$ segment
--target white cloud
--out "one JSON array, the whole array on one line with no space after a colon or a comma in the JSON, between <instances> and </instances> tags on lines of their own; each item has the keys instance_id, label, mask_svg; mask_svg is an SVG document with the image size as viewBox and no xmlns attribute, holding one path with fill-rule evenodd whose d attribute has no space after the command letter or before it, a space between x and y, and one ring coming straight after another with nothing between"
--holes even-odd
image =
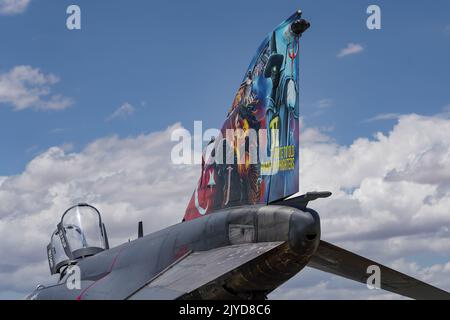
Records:
<instances>
[{"instance_id":1,"label":"white cloud","mask_svg":"<svg viewBox=\"0 0 450 320\"><path fill-rule=\"evenodd\" d=\"M364 120L364 122L372 122L386 120L395 120L397 119L402 115L398 113L382 113L384 114L379 114L371 118Z\"/></svg>"},{"instance_id":2,"label":"white cloud","mask_svg":"<svg viewBox=\"0 0 450 320\"><path fill-rule=\"evenodd\" d=\"M337 244L381 263L397 268L406 273L450 291L449 263L450 259L450 134L450 119L440 117L425 117L417 115L403 115L388 135L378 133L373 140L362 138L356 140L349 146L338 145L321 133L309 128L303 133L301 155L301 193L313 190L329 190L334 193L331 198L310 203L321 215L323 239ZM317 294L330 298L399 298L395 295L385 296L386 292L381 293L368 290L363 286L341 280L334 276L324 274L319 271L312 270L308 272L318 277L316 282L305 283L301 274L274 293L274 297L291 297L296 294L299 298L314 297L319 298ZM436 260L445 261L440 264L432 264ZM303 289L307 295L302 295Z\"/></svg>"},{"instance_id":3,"label":"white cloud","mask_svg":"<svg viewBox=\"0 0 450 320\"><path fill-rule=\"evenodd\" d=\"M135 108L130 104L131 103L125 102L109 116L109 117L105 120L110 121L117 118L125 118L130 116L135 112Z\"/></svg>"},{"instance_id":4,"label":"white cloud","mask_svg":"<svg viewBox=\"0 0 450 320\"><path fill-rule=\"evenodd\" d=\"M312 106L314 109L312 113L304 117L314 117L319 116L325 113L326 110L334 106L334 102L333 99L327 98L323 98L313 103Z\"/></svg>"},{"instance_id":5,"label":"white cloud","mask_svg":"<svg viewBox=\"0 0 450 320\"><path fill-rule=\"evenodd\" d=\"M304 130L301 139L301 191L328 190L333 192L333 197L309 203L321 214L323 238L381 263L398 268L402 271L448 290L450 289L450 213L450 119L403 114L388 135L379 133L371 140L364 138L357 139L349 146L339 145L325 133L313 128ZM180 221L199 174L199 167L170 165L170 134L179 124L164 131L125 139L113 137L96 140L78 153L68 153L59 147L54 147L34 158L20 175L0 178L0 233L3 239L0 243L0 292L28 292L39 282L48 279L45 250L50 234L62 212L71 204L82 201L92 203L101 210L113 246L136 236L136 222L143 219L146 233ZM315 270L306 269L273 293L271 298L327 298L332 299L355 298L398 298L398 296L381 291L370 291L363 285Z\"/></svg>"},{"instance_id":6,"label":"white cloud","mask_svg":"<svg viewBox=\"0 0 450 320\"><path fill-rule=\"evenodd\" d=\"M39 69L28 66L23 65L15 67L6 73L0 73L0 104L9 104L13 106L14 110L23 110L28 108L32 108L36 110L61 110L67 108L72 104L72 100L61 95L51 93L51 87L59 82L59 78L52 74L44 74Z\"/></svg>"},{"instance_id":7,"label":"white cloud","mask_svg":"<svg viewBox=\"0 0 450 320\"><path fill-rule=\"evenodd\" d=\"M334 103L332 99L326 98L324 99L322 99L317 102L317 107L320 109L325 109L330 107L333 106Z\"/></svg>"},{"instance_id":8,"label":"white cloud","mask_svg":"<svg viewBox=\"0 0 450 320\"><path fill-rule=\"evenodd\" d=\"M66 129L64 128L55 128L49 131L51 132L49 133L56 134L66 131Z\"/></svg>"},{"instance_id":9,"label":"white cloud","mask_svg":"<svg viewBox=\"0 0 450 320\"><path fill-rule=\"evenodd\" d=\"M137 236L137 221L143 220L146 233L180 222L200 172L199 167L187 166L175 166L170 164L170 152L173 145L170 139L170 133L180 125L175 125L164 131L122 140L115 136L96 140L78 153L68 153L60 147L52 147L32 160L20 175L0 178L0 233L2 237L0 244L0 291L14 291L24 293L34 288L38 282L48 281L48 272L45 260L45 248L51 233L64 210L74 203L83 202L91 203L99 209L107 226L111 245L117 245Z\"/></svg>"},{"instance_id":10,"label":"white cloud","mask_svg":"<svg viewBox=\"0 0 450 320\"><path fill-rule=\"evenodd\" d=\"M341 58L350 55L352 55L360 53L364 50L364 47L360 44L353 43L349 43L346 48L341 49L337 56L337 57Z\"/></svg>"},{"instance_id":11,"label":"white cloud","mask_svg":"<svg viewBox=\"0 0 450 320\"><path fill-rule=\"evenodd\" d=\"M313 143L317 143L332 142L333 140L332 138L327 135L321 130L317 128L307 128L307 129L300 133L300 139L301 143L305 143L305 144L313 142Z\"/></svg>"},{"instance_id":12,"label":"white cloud","mask_svg":"<svg viewBox=\"0 0 450 320\"><path fill-rule=\"evenodd\" d=\"M437 116L448 118L450 118L450 105L447 105L443 107L440 113L437 114Z\"/></svg>"},{"instance_id":13,"label":"white cloud","mask_svg":"<svg viewBox=\"0 0 450 320\"><path fill-rule=\"evenodd\" d=\"M12 15L22 13L25 11L29 4L31 0L0 0L0 14L7 15Z\"/></svg>"}]
</instances>

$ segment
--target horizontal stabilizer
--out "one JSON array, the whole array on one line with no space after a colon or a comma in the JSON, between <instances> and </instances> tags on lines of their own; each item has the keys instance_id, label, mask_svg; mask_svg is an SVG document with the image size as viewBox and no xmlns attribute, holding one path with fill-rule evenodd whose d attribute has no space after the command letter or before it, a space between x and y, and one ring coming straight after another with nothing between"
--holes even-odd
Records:
<instances>
[{"instance_id":1,"label":"horizontal stabilizer","mask_svg":"<svg viewBox=\"0 0 450 320\"><path fill-rule=\"evenodd\" d=\"M450 300L450 293L387 267L324 241L321 241L319 246L316 252L308 264L308 266L316 269L343 277L366 284L367 280L371 273L367 273L368 266L377 265L380 269L381 288L388 291L404 296L415 299L426 300Z\"/></svg>"},{"instance_id":2,"label":"horizontal stabilizer","mask_svg":"<svg viewBox=\"0 0 450 320\"><path fill-rule=\"evenodd\" d=\"M267 242L265 243L249 243L213 249L208 251L194 252L187 255L178 262L171 266L129 297L129 299L136 300L155 300L176 299L196 290L209 283L219 278L261 255L280 245L282 242Z\"/></svg>"}]
</instances>

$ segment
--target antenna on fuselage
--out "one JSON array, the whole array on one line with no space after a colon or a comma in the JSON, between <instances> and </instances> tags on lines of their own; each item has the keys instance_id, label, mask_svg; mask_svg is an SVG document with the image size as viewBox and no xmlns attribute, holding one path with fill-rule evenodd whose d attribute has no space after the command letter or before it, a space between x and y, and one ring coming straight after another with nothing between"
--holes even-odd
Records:
<instances>
[{"instance_id":1,"label":"antenna on fuselage","mask_svg":"<svg viewBox=\"0 0 450 320\"><path fill-rule=\"evenodd\" d=\"M143 236L143 223L144 222L140 221L138 223L138 238L144 237Z\"/></svg>"}]
</instances>

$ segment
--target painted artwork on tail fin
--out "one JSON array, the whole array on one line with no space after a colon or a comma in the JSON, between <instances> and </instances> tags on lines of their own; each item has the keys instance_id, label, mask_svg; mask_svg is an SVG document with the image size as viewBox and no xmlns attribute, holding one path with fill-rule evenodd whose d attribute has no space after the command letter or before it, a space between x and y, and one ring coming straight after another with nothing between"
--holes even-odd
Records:
<instances>
[{"instance_id":1,"label":"painted artwork on tail fin","mask_svg":"<svg viewBox=\"0 0 450 320\"><path fill-rule=\"evenodd\" d=\"M299 187L299 38L304 31L309 28L309 23L301 18L301 12L296 12L267 36L260 46L247 71L229 110L219 136L212 140L205 150L202 161L201 177L185 212L184 221L190 220L221 209L243 205L266 204L289 196L298 192Z\"/></svg>"}]
</instances>

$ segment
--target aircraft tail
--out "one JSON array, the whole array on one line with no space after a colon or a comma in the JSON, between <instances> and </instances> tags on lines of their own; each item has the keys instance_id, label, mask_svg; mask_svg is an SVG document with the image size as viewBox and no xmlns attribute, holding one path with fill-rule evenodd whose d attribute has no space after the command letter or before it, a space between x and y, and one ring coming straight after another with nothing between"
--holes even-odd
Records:
<instances>
[{"instance_id":1,"label":"aircraft tail","mask_svg":"<svg viewBox=\"0 0 450 320\"><path fill-rule=\"evenodd\" d=\"M186 210L184 220L190 220L213 212L223 208L245 205L269 203L289 196L298 192L299 186L299 40L303 32L309 28L309 23L301 18L301 11L298 11L281 24L264 39L245 74L221 130L220 136L211 141L204 154L200 179Z\"/></svg>"}]
</instances>

